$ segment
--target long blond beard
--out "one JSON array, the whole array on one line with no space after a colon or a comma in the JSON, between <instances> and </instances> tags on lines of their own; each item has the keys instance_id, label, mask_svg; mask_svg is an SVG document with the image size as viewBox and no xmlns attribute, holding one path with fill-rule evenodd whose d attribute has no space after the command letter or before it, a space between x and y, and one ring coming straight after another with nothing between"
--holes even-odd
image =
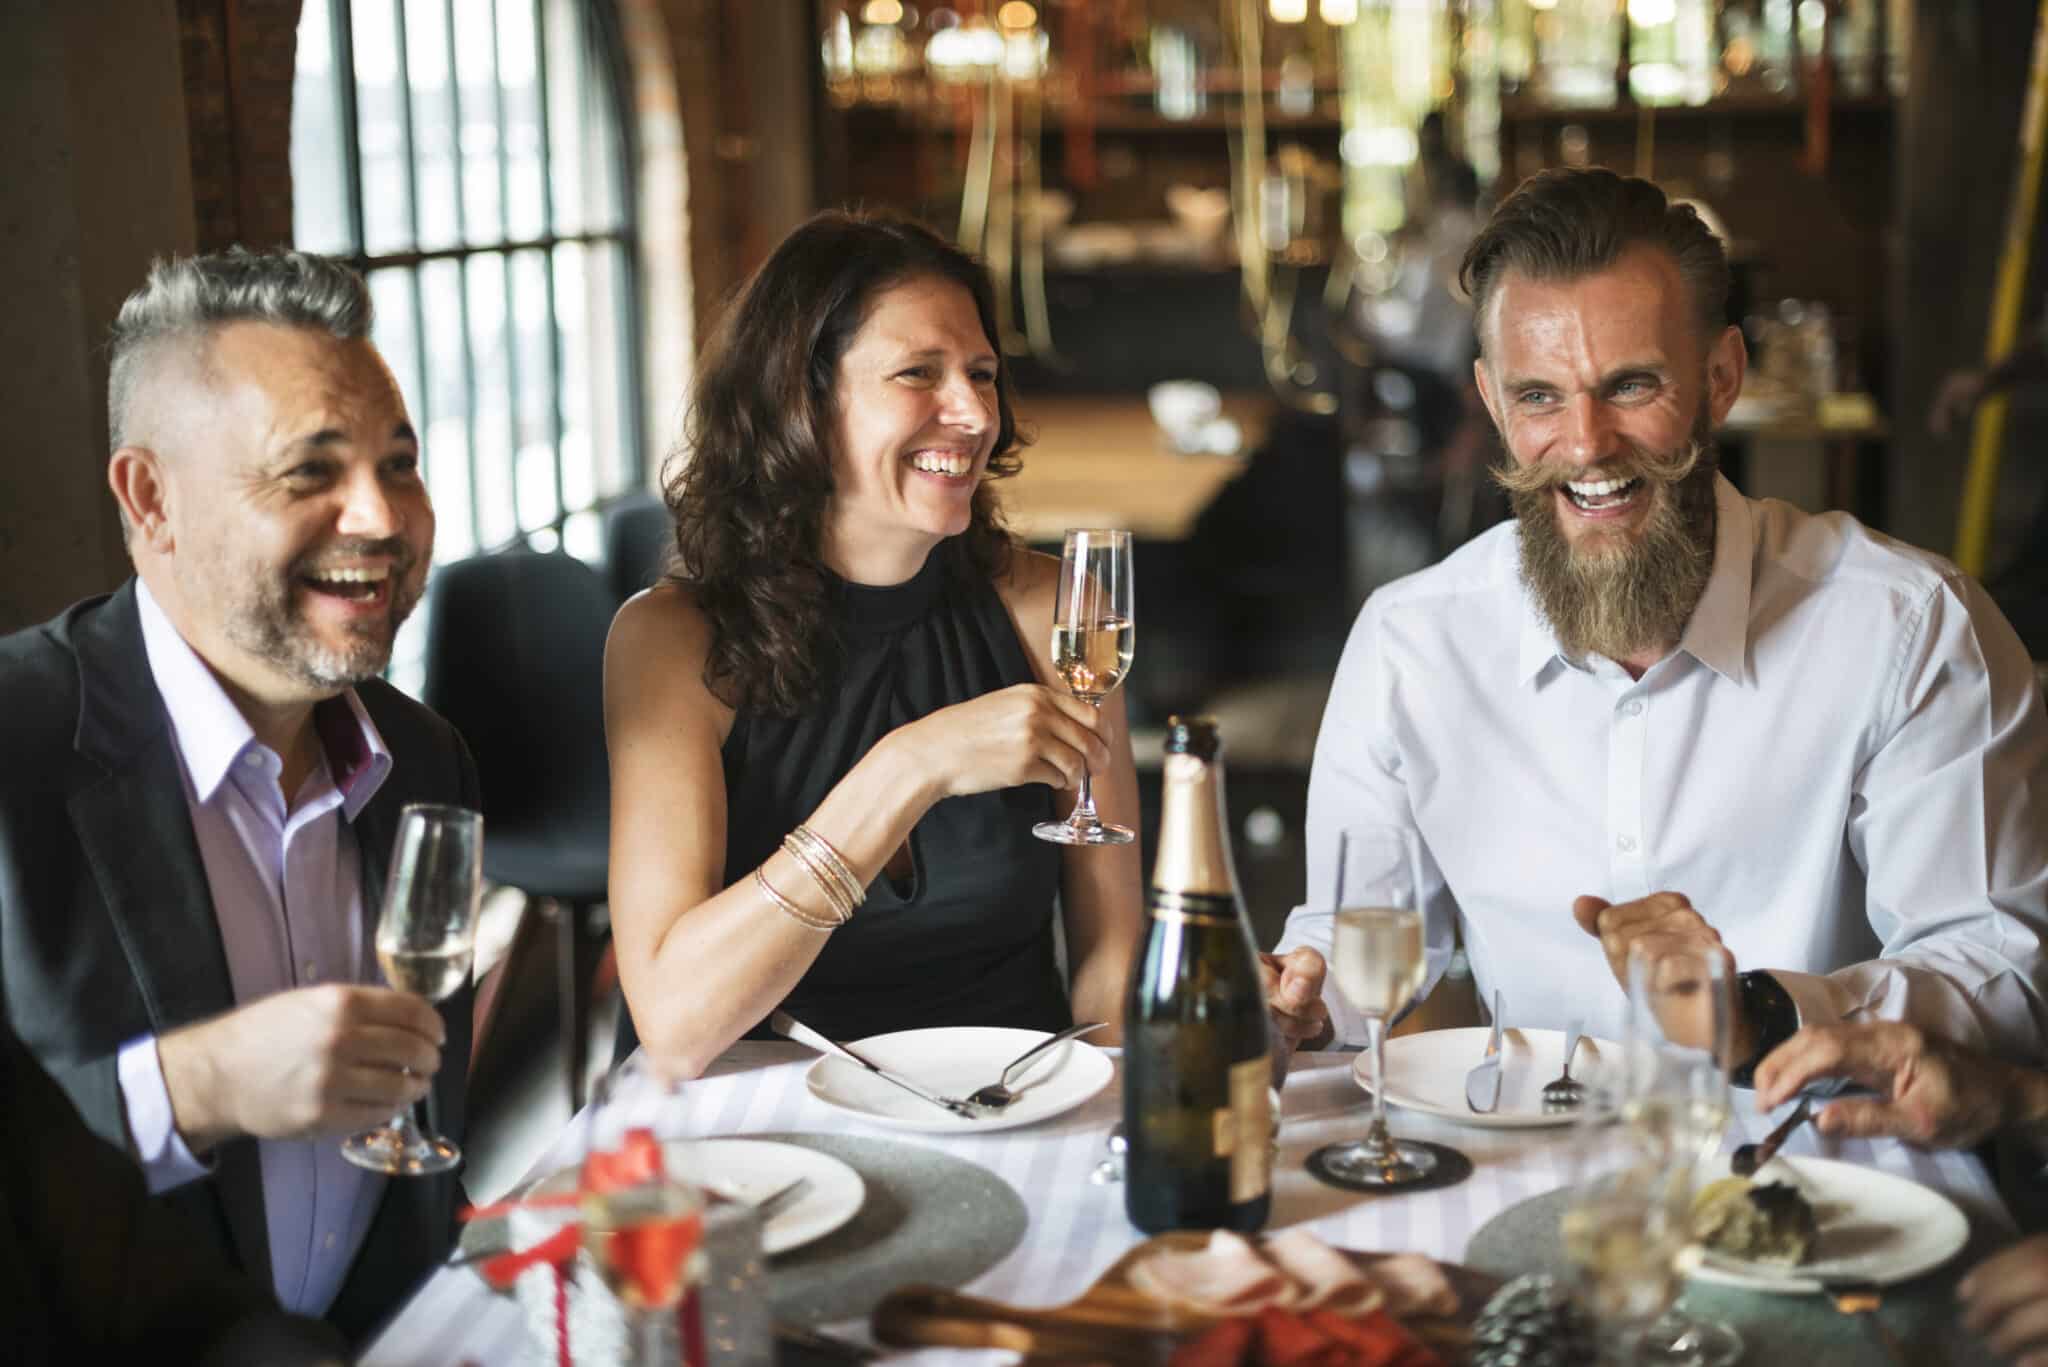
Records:
<instances>
[{"instance_id":1,"label":"long blond beard","mask_svg":"<svg viewBox=\"0 0 2048 1367\"><path fill-rule=\"evenodd\" d=\"M1688 441L1665 454L1632 449L1627 457L1600 465L1600 478L1641 478L1650 486L1651 510L1638 536L1590 536L1577 548L1561 532L1555 489L1566 480L1590 478L1589 472L1543 463L1496 466L1492 475L1508 493L1518 521L1521 574L1567 657L1578 661L1593 653L1617 660L1676 645L1705 588L1712 571L1716 521L1714 482L1717 464L1704 413Z\"/></svg>"}]
</instances>

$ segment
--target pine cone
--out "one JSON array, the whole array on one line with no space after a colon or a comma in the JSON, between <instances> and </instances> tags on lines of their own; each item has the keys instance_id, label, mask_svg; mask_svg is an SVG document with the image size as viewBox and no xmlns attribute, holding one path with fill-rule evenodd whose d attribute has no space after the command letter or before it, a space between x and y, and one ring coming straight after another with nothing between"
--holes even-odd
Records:
<instances>
[{"instance_id":1,"label":"pine cone","mask_svg":"<svg viewBox=\"0 0 2048 1367\"><path fill-rule=\"evenodd\" d=\"M1592 1367L1598 1360L1597 1326L1568 1286L1549 1275L1530 1274L1509 1282L1486 1304L1474 1325L1471 1360L1473 1367Z\"/></svg>"}]
</instances>

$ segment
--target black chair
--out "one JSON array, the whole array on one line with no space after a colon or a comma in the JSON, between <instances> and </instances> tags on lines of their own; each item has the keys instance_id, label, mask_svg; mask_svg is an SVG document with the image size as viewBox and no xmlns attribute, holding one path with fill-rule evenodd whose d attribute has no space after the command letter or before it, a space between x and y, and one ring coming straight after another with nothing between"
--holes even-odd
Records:
<instances>
[{"instance_id":1,"label":"black chair","mask_svg":"<svg viewBox=\"0 0 2048 1367\"><path fill-rule=\"evenodd\" d=\"M485 823L484 867L489 880L523 890L555 915L558 923L557 985L561 1036L572 1112L582 1106L594 969L603 938L593 921L595 909L608 899L609 779L602 710L603 649L616 601L599 573L567 554L511 551L469 559L437 569L430 584L423 700L463 733L478 766Z\"/></svg>"},{"instance_id":2,"label":"black chair","mask_svg":"<svg viewBox=\"0 0 2048 1367\"><path fill-rule=\"evenodd\" d=\"M607 574L616 599L621 602L656 582L665 568L667 554L674 541L673 523L665 503L653 493L639 491L625 495L606 506L602 515L602 533Z\"/></svg>"}]
</instances>

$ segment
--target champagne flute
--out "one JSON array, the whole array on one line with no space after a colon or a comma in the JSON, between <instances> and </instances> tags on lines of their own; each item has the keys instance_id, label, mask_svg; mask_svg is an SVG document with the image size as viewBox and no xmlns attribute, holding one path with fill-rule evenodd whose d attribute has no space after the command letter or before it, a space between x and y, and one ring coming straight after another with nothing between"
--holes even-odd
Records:
<instances>
[{"instance_id":1,"label":"champagne flute","mask_svg":"<svg viewBox=\"0 0 2048 1367\"><path fill-rule=\"evenodd\" d=\"M1338 830L1333 890L1334 930L1329 971L1344 999L1365 1017L1373 1060L1373 1117L1365 1137L1352 1143L1324 1147L1311 1156L1311 1167L1352 1186L1394 1187L1428 1178L1437 1168L1437 1155L1422 1145L1394 1140L1387 1125L1384 1077L1384 1044L1388 1024L1421 987L1426 973L1423 915L1420 909L1415 851L1407 831L1395 826L1357 825Z\"/></svg>"},{"instance_id":2,"label":"champagne flute","mask_svg":"<svg viewBox=\"0 0 2048 1367\"><path fill-rule=\"evenodd\" d=\"M589 1112L588 1150L584 1156L579 1211L582 1246L592 1269L626 1314L627 1340L615 1360L635 1367L695 1360L688 1350L702 1332L696 1309L685 1304L688 1293L702 1282L706 1265L703 1196L667 1170L666 1155L660 1155L653 1122L678 1094L674 1081L661 1074L641 1052L599 1081ZM656 1145L656 1158L648 1163L633 1151L637 1145ZM670 1337L680 1334L682 1353Z\"/></svg>"},{"instance_id":3,"label":"champagne flute","mask_svg":"<svg viewBox=\"0 0 2048 1367\"><path fill-rule=\"evenodd\" d=\"M1572 1150L1579 1176L1570 1190L1559 1228L1565 1260L1573 1267L1580 1297L1597 1322L1609 1349L1601 1361L1632 1362L1647 1329L1667 1311L1679 1292L1689 1237L1687 1182L1677 1179L1672 1146L1626 1119L1621 1093L1597 1090L1576 1121Z\"/></svg>"},{"instance_id":4,"label":"champagne flute","mask_svg":"<svg viewBox=\"0 0 2048 1367\"><path fill-rule=\"evenodd\" d=\"M1054 617L1051 651L1055 670L1073 695L1096 709L1127 675L1134 655L1132 534L1121 529L1072 529L1066 533ZM1090 774L1084 769L1077 802L1068 820L1039 823L1032 830L1038 838L1069 845L1126 844L1136 839L1132 829L1100 821L1093 800Z\"/></svg>"},{"instance_id":5,"label":"champagne flute","mask_svg":"<svg viewBox=\"0 0 2048 1367\"><path fill-rule=\"evenodd\" d=\"M1685 1239L1680 1261L1698 1257L1690 1236L1690 1207L1705 1165L1718 1153L1731 1115L1727 1078L1732 1036L1734 981L1728 958L1717 946L1653 953L1632 952L1628 964L1628 1002L1623 1041L1622 1116L1646 1150L1661 1155L1666 1181L1677 1197ZM1670 1367L1726 1367L1742 1357L1742 1339L1727 1323L1693 1317L1675 1302L1636 1336L1633 1361Z\"/></svg>"},{"instance_id":6,"label":"champagne flute","mask_svg":"<svg viewBox=\"0 0 2048 1367\"><path fill-rule=\"evenodd\" d=\"M401 811L374 946L388 985L437 1002L455 993L470 976L475 916L481 893L482 816L471 809L435 804L407 804ZM408 1108L401 1108L386 1125L351 1136L340 1147L345 1158L359 1166L392 1175L428 1175L451 1170L461 1162L461 1148L451 1140L420 1130Z\"/></svg>"}]
</instances>

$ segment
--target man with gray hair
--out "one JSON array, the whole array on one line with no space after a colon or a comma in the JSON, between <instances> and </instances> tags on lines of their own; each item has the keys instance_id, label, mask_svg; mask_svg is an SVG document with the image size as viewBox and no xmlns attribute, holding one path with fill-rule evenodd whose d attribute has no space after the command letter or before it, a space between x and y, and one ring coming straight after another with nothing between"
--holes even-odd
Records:
<instances>
[{"instance_id":1,"label":"man with gray hair","mask_svg":"<svg viewBox=\"0 0 2048 1367\"><path fill-rule=\"evenodd\" d=\"M435 527L402 394L368 338L372 307L363 281L341 264L305 253L235 251L159 264L119 313L111 349L109 482L120 511L135 578L0 645L0 965L8 1021L100 1134L133 1154L158 1198L185 1210L199 1243L270 1285L285 1309L327 1318L353 1340L369 1332L449 1246L458 1192L453 1176L384 1178L346 1163L337 1141L431 1094L444 1132L460 1136L471 1003L467 990L436 1006L375 984L372 925L398 811L409 801L478 804L474 765L447 724L377 678L424 583Z\"/></svg>"},{"instance_id":2,"label":"man with gray hair","mask_svg":"<svg viewBox=\"0 0 2048 1367\"><path fill-rule=\"evenodd\" d=\"M2048 721L2026 652L1980 588L1945 561L1870 532L1851 519L1743 497L1718 471L1711 436L1739 394L1747 364L1742 337L1725 319L1728 272L1721 244L1693 212L1645 181L1588 168L1540 173L1502 203L1464 258L1481 347L1474 378L1507 452L1498 472L1517 516L1430 568L1378 590L1365 605L1338 670L1316 749L1307 807L1308 904L1294 911L1282 945L1330 946L1328 888L1337 830L1354 822L1394 825L1414 837L1434 980L1460 930L1484 1001L1501 991L1511 1024L1562 1027L1575 1018L1614 1038L1629 956L1706 948L1741 968L1733 1050L1739 1076L1803 1023L1896 1018L2013 1059L2039 1055L2048 1018L2042 992L2048 910ZM1332 999L1341 1026L1357 1018Z\"/></svg>"}]
</instances>

